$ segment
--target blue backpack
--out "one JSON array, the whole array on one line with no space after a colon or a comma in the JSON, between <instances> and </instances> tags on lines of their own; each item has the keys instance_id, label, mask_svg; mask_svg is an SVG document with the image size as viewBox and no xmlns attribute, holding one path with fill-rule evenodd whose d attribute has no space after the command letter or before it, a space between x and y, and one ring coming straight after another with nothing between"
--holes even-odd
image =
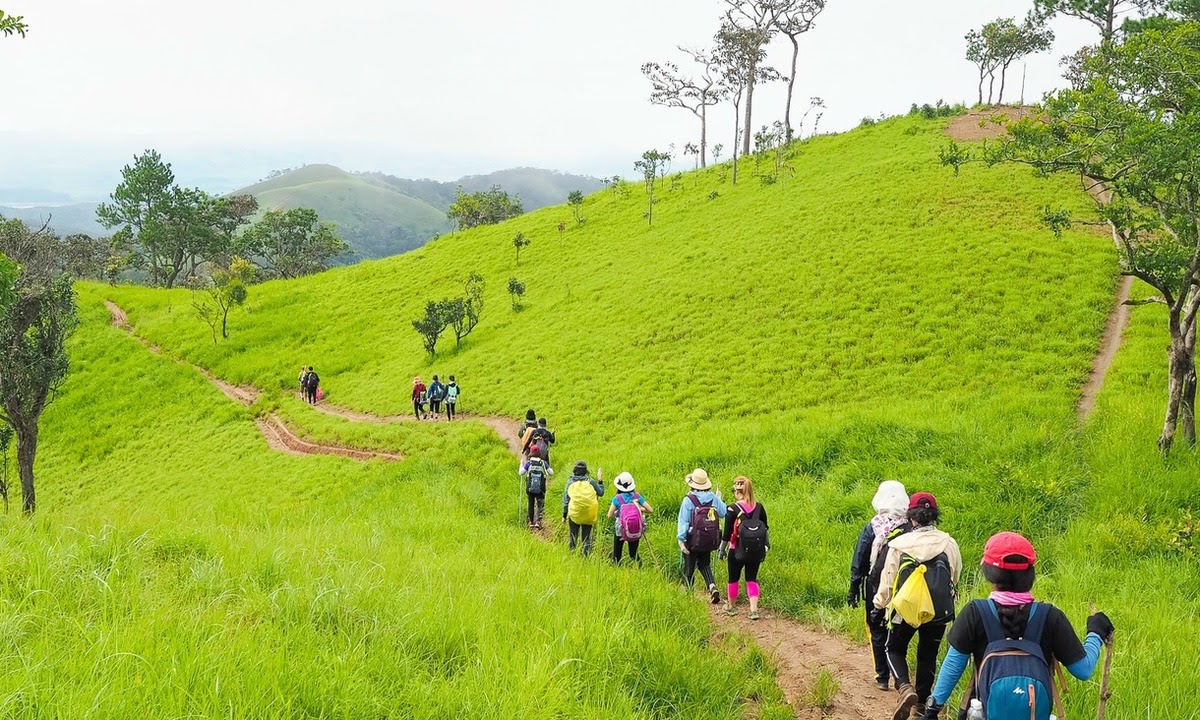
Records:
<instances>
[{"instance_id":1,"label":"blue backpack","mask_svg":"<svg viewBox=\"0 0 1200 720\"><path fill-rule=\"evenodd\" d=\"M1048 611L1037 601L1031 605L1026 630L1021 639L1007 639L1001 625L997 609L993 601L975 601L988 640L983 659L976 673L974 696L980 700L987 720L1049 720L1053 705L1056 701L1050 664L1046 660L1041 644Z\"/></svg>"}]
</instances>

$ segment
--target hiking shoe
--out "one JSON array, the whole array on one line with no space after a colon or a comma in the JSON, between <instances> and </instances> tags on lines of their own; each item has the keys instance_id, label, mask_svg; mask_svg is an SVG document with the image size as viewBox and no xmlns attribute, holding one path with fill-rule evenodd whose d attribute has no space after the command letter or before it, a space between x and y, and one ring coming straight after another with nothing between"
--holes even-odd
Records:
<instances>
[{"instance_id":1,"label":"hiking shoe","mask_svg":"<svg viewBox=\"0 0 1200 720\"><path fill-rule=\"evenodd\" d=\"M759 620L760 618L759 612L756 610L751 610L748 615L748 618L753 621Z\"/></svg>"},{"instance_id":2,"label":"hiking shoe","mask_svg":"<svg viewBox=\"0 0 1200 720\"><path fill-rule=\"evenodd\" d=\"M722 612L727 616L737 616L737 610L733 607L731 603L727 602L723 606Z\"/></svg>"},{"instance_id":3,"label":"hiking shoe","mask_svg":"<svg viewBox=\"0 0 1200 720\"><path fill-rule=\"evenodd\" d=\"M889 679L879 679L877 678L875 683L877 688L882 691L889 691L891 688Z\"/></svg>"},{"instance_id":4,"label":"hiking shoe","mask_svg":"<svg viewBox=\"0 0 1200 720\"><path fill-rule=\"evenodd\" d=\"M900 699L892 716L892 720L908 720L912 709L917 704L918 698L916 691L911 684L905 683L898 688Z\"/></svg>"},{"instance_id":5,"label":"hiking shoe","mask_svg":"<svg viewBox=\"0 0 1200 720\"><path fill-rule=\"evenodd\" d=\"M910 715L909 720L922 720L926 712L926 705L918 703L913 708Z\"/></svg>"},{"instance_id":6,"label":"hiking shoe","mask_svg":"<svg viewBox=\"0 0 1200 720\"><path fill-rule=\"evenodd\" d=\"M709 589L712 604L719 604L721 601L719 592L715 586L711 586Z\"/></svg>"}]
</instances>

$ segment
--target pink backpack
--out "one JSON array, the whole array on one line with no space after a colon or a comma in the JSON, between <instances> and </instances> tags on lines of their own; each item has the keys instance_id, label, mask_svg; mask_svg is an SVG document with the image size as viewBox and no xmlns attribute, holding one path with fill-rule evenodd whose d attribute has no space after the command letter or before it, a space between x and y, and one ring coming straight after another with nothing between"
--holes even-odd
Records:
<instances>
[{"instance_id":1,"label":"pink backpack","mask_svg":"<svg viewBox=\"0 0 1200 720\"><path fill-rule=\"evenodd\" d=\"M619 509L617 518L622 537L626 541L638 540L643 536L645 527L643 517L637 503L638 497L635 493L633 502L626 502L619 494L617 498Z\"/></svg>"}]
</instances>

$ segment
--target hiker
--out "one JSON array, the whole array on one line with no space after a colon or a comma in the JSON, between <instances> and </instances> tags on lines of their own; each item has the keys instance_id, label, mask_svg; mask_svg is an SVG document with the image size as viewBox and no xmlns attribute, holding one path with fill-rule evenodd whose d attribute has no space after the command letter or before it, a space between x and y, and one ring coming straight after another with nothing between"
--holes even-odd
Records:
<instances>
[{"instance_id":1,"label":"hiker","mask_svg":"<svg viewBox=\"0 0 1200 720\"><path fill-rule=\"evenodd\" d=\"M1061 662L1076 679L1088 680L1094 672L1103 646L1110 639L1115 627L1104 613L1092 613L1086 620L1087 637L1081 644L1070 622L1062 611L1051 604L1036 601L1031 593L1035 580L1036 553L1030 541L1015 532L1001 532L989 538L984 549L980 570L993 589L988 599L968 602L949 632L948 648L923 717L929 720L936 720L970 660L974 662L975 682L962 701L965 709L972 698L978 699L987 718L1031 718L1047 720L1059 699L1053 685L1052 664ZM1034 686L1033 709L1027 694L1016 696L1010 690L1014 685L1023 689ZM1020 655L1005 657L1004 652L1018 650ZM1061 707L1057 708L1058 717L1064 717Z\"/></svg>"},{"instance_id":2,"label":"hiker","mask_svg":"<svg viewBox=\"0 0 1200 720\"><path fill-rule=\"evenodd\" d=\"M531 442L535 442L541 444L543 451L543 456L549 464L549 449L556 441L556 432L547 429L547 419L543 417L537 421L537 426L533 429L533 433Z\"/></svg>"},{"instance_id":3,"label":"hiker","mask_svg":"<svg viewBox=\"0 0 1200 720\"><path fill-rule=\"evenodd\" d=\"M911 496L908 505L907 518L913 529L890 540L878 590L873 599L876 609L888 609L886 652L891 673L895 677L900 697L893 715L893 720L909 720L910 714L919 704L919 698L928 698L932 691L938 653L948 623L954 619L954 608L957 598L957 585L961 571L961 556L956 540L935 527L940 515L936 498L928 492L919 492ZM901 601L919 594L923 584L927 589L924 594L932 600L933 612L928 615L912 611L915 604ZM915 687L910 678L907 651L914 636L918 637ZM922 705L917 713L925 713Z\"/></svg>"},{"instance_id":4,"label":"hiker","mask_svg":"<svg viewBox=\"0 0 1200 720\"><path fill-rule=\"evenodd\" d=\"M881 482L871 503L876 514L864 527L855 546L850 569L850 588L846 603L852 608L857 608L861 600L867 600L865 607L866 624L870 634L874 663L876 685L881 690L889 690L891 679L886 653L887 627L885 611L875 608L872 600L879 588L883 555L891 534L906 531L906 517L909 497L902 483L891 480Z\"/></svg>"},{"instance_id":5,"label":"hiker","mask_svg":"<svg viewBox=\"0 0 1200 720\"><path fill-rule=\"evenodd\" d=\"M533 439L533 433L537 426L537 417L536 413L533 409L529 409L526 414L525 419L518 433L518 437L520 441L520 447L521 453L527 457L529 453L529 448Z\"/></svg>"},{"instance_id":6,"label":"hiker","mask_svg":"<svg viewBox=\"0 0 1200 720\"><path fill-rule=\"evenodd\" d=\"M428 388L428 394L430 406L430 413L435 419L440 416L441 410L440 405L446 394L446 386L439 381L439 377L435 374L432 378L432 381Z\"/></svg>"},{"instance_id":7,"label":"hiker","mask_svg":"<svg viewBox=\"0 0 1200 720\"><path fill-rule=\"evenodd\" d=\"M607 514L609 518L615 518L615 531L612 557L614 564L620 564L624 545L628 544L629 558L639 566L643 564L638 553L640 541L645 531L645 514L654 513L653 507L636 491L635 480L629 472L623 472L616 477L614 483L617 491L609 507Z\"/></svg>"},{"instance_id":8,"label":"hiker","mask_svg":"<svg viewBox=\"0 0 1200 720\"><path fill-rule=\"evenodd\" d=\"M528 502L528 524L530 528L540 529L545 499L550 477L555 473L539 452L531 452L529 459L521 464L519 475L525 478L525 485Z\"/></svg>"},{"instance_id":9,"label":"hiker","mask_svg":"<svg viewBox=\"0 0 1200 720\"><path fill-rule=\"evenodd\" d=\"M456 413L456 407L460 391L460 388L457 383L454 375L450 375L448 384L446 385L445 406L448 421L453 420Z\"/></svg>"},{"instance_id":10,"label":"hiker","mask_svg":"<svg viewBox=\"0 0 1200 720\"><path fill-rule=\"evenodd\" d=\"M319 386L319 376L315 371L313 366L309 365L306 380L306 384L305 389L307 401L311 404L315 404L317 400L317 394Z\"/></svg>"},{"instance_id":11,"label":"hiker","mask_svg":"<svg viewBox=\"0 0 1200 720\"><path fill-rule=\"evenodd\" d=\"M306 377L308 370L307 365L302 365L299 374L298 379L298 383L303 397L306 392L307 385L306 384Z\"/></svg>"},{"instance_id":12,"label":"hiker","mask_svg":"<svg viewBox=\"0 0 1200 720\"><path fill-rule=\"evenodd\" d=\"M734 479L733 489L736 502L728 507L719 555L720 559L728 561L727 599L724 610L727 615L735 615L740 581L743 569L745 573L746 592L750 606L748 619L759 620L758 604L760 595L757 581L759 568L769 549L768 522L765 507L755 500L752 482L744 475Z\"/></svg>"},{"instance_id":13,"label":"hiker","mask_svg":"<svg viewBox=\"0 0 1200 720\"><path fill-rule=\"evenodd\" d=\"M712 604L718 604L720 599L711 565L711 553L719 549L721 540L720 520L726 516L727 508L719 496L713 492L713 486L705 470L697 468L686 476L686 482L691 491L681 503L677 520L677 538L682 555L684 583L690 590L693 586L697 567L706 583Z\"/></svg>"},{"instance_id":14,"label":"hiker","mask_svg":"<svg viewBox=\"0 0 1200 720\"><path fill-rule=\"evenodd\" d=\"M416 376L413 381L412 399L414 410L414 414L417 420L421 420L423 416L427 418L427 414L425 410L426 394L427 389L419 376Z\"/></svg>"},{"instance_id":15,"label":"hiker","mask_svg":"<svg viewBox=\"0 0 1200 720\"><path fill-rule=\"evenodd\" d=\"M602 475L602 469L598 469L596 480L589 478L587 464L581 460L575 464L572 476L567 480L563 496L563 521L568 523L569 531L569 549L574 550L580 535L582 535L582 552L585 557L591 553L593 531L598 515L599 498L603 496L605 492Z\"/></svg>"}]
</instances>

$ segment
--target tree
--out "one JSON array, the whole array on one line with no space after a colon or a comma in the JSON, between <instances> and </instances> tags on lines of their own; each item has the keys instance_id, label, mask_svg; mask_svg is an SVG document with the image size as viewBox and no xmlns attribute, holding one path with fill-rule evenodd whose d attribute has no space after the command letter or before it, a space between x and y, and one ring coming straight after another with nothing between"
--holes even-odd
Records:
<instances>
[{"instance_id":1,"label":"tree","mask_svg":"<svg viewBox=\"0 0 1200 720\"><path fill-rule=\"evenodd\" d=\"M575 190L568 193L568 203L571 208L577 224L581 225L584 221L581 214L584 197L582 191Z\"/></svg>"},{"instance_id":2,"label":"tree","mask_svg":"<svg viewBox=\"0 0 1200 720\"><path fill-rule=\"evenodd\" d=\"M465 194L461 186L457 187L454 201L448 208L447 217L456 223L460 230L479 226L499 223L524 213L518 194L511 196L497 185L493 185L489 190Z\"/></svg>"},{"instance_id":3,"label":"tree","mask_svg":"<svg viewBox=\"0 0 1200 720\"><path fill-rule=\"evenodd\" d=\"M652 104L687 109L699 119L701 124L700 147L700 167L706 167L707 132L707 109L719 103L725 92L716 75L717 61L714 53L704 50L679 47L680 51L690 56L700 68L699 76L694 77L683 74L674 63L644 63L640 69L652 85L650 100Z\"/></svg>"},{"instance_id":4,"label":"tree","mask_svg":"<svg viewBox=\"0 0 1200 720\"><path fill-rule=\"evenodd\" d=\"M119 228L112 238L127 253L130 266L149 271L151 285L159 285L161 249L166 243L164 221L168 206L171 202L175 179L169 163L165 163L158 152L152 149L135 156L133 164L122 168L122 181L110 196L111 203L101 204L97 210L98 221L108 229Z\"/></svg>"},{"instance_id":5,"label":"tree","mask_svg":"<svg viewBox=\"0 0 1200 720\"><path fill-rule=\"evenodd\" d=\"M776 70L762 64L766 56L767 34L759 30L742 28L732 23L724 23L715 36L715 56L723 90L734 101L735 135L733 146L733 183L736 185L738 149L744 134L745 147L743 154L749 154L749 124L745 134L741 131L741 115L739 109L744 93L749 96L749 86L754 82L767 82L780 78Z\"/></svg>"},{"instance_id":6,"label":"tree","mask_svg":"<svg viewBox=\"0 0 1200 720\"><path fill-rule=\"evenodd\" d=\"M525 236L522 232L517 232L512 241L512 243L516 251L516 263L519 267L519 258L521 250L525 247L531 244L531 240Z\"/></svg>"},{"instance_id":7,"label":"tree","mask_svg":"<svg viewBox=\"0 0 1200 720\"><path fill-rule=\"evenodd\" d=\"M967 44L966 59L976 65L979 73L977 104L983 105L983 86L986 79L993 76L998 65L998 61L992 49L993 45L992 37L995 33L995 22L989 22L979 30L970 30L965 37ZM988 105L992 103L992 88L989 86Z\"/></svg>"},{"instance_id":8,"label":"tree","mask_svg":"<svg viewBox=\"0 0 1200 720\"><path fill-rule=\"evenodd\" d=\"M308 208L296 208L289 210L268 210L235 241L234 252L256 264L268 277L294 278L326 270L333 258L353 252L338 236L334 224L320 221L316 211Z\"/></svg>"},{"instance_id":9,"label":"tree","mask_svg":"<svg viewBox=\"0 0 1200 720\"><path fill-rule=\"evenodd\" d=\"M523 308L522 299L526 291L526 286L515 277L510 277L508 284L508 291L510 295L511 304L513 312L518 312Z\"/></svg>"},{"instance_id":10,"label":"tree","mask_svg":"<svg viewBox=\"0 0 1200 720\"><path fill-rule=\"evenodd\" d=\"M7 14L2 10L0 10L0 34L7 37L16 34L24 38L26 35L28 28L27 24L23 22L23 17Z\"/></svg>"},{"instance_id":11,"label":"tree","mask_svg":"<svg viewBox=\"0 0 1200 720\"><path fill-rule=\"evenodd\" d=\"M1200 185L1195 148L1200 146L1200 24L1186 23L1168 29L1142 32L1120 44L1103 45L1087 54L1073 87L1046 98L1043 115L1011 124L1008 133L979 157L954 143L942 151L942 163L956 168L979 158L991 164L1012 162L1028 164L1041 173L1063 173L1083 178L1097 204L1099 218L1110 226L1122 274L1142 279L1159 293L1149 300L1167 307L1168 353L1168 402L1158 446L1165 453L1170 451L1179 425L1189 445L1195 442L1196 367L1194 354L1200 301ZM1047 219L1057 229L1070 222L1068 213L1047 210Z\"/></svg>"},{"instance_id":12,"label":"tree","mask_svg":"<svg viewBox=\"0 0 1200 720\"><path fill-rule=\"evenodd\" d=\"M0 495L3 499L5 515L9 510L9 454L14 436L14 431L8 424L0 424L0 462L2 462L2 467L0 467Z\"/></svg>"},{"instance_id":13,"label":"tree","mask_svg":"<svg viewBox=\"0 0 1200 720\"><path fill-rule=\"evenodd\" d=\"M413 328L422 336L424 348L431 356L435 355L436 343L449 324L450 310L446 301L437 302L433 301L427 301L424 316L412 321Z\"/></svg>"},{"instance_id":14,"label":"tree","mask_svg":"<svg viewBox=\"0 0 1200 720\"><path fill-rule=\"evenodd\" d=\"M462 339L468 335L478 323L483 307L483 295L485 284L483 277L477 273L472 273L463 282L463 295L448 302L447 307L449 325L453 328L456 340L456 347L460 345Z\"/></svg>"},{"instance_id":15,"label":"tree","mask_svg":"<svg viewBox=\"0 0 1200 720\"><path fill-rule=\"evenodd\" d=\"M1100 31L1102 44L1109 44L1113 41L1118 19L1127 18L1140 13L1148 13L1164 6L1164 0L1034 0L1034 12L1040 20L1045 21L1057 15L1063 15L1076 18L1090 23Z\"/></svg>"},{"instance_id":16,"label":"tree","mask_svg":"<svg viewBox=\"0 0 1200 720\"><path fill-rule=\"evenodd\" d=\"M727 7L724 17L726 24L748 31L741 39L748 44L742 56L745 79L745 114L743 126L747 130L743 138L742 155L750 154L750 129L752 125L753 93L757 83L781 78L777 72L770 68L773 77L763 77L759 67L766 57L766 48L772 36L779 28L779 21L790 0L725 0Z\"/></svg>"},{"instance_id":17,"label":"tree","mask_svg":"<svg viewBox=\"0 0 1200 720\"><path fill-rule=\"evenodd\" d=\"M233 307L244 305L248 295L248 286L253 283L256 269L252 263L240 257L233 257L228 268L216 268L207 280L195 278L194 282L192 304L197 314L210 328L214 344L218 343L217 330L219 324L221 338L229 338L227 322L229 313Z\"/></svg>"},{"instance_id":18,"label":"tree","mask_svg":"<svg viewBox=\"0 0 1200 720\"><path fill-rule=\"evenodd\" d=\"M775 26L779 32L788 38L793 48L790 74L787 79L787 91L784 124L786 131L786 141L791 142L794 132L791 122L791 113L794 85L797 73L799 46L799 37L813 28L816 19L825 8L826 0L785 0L781 5L779 14L775 22Z\"/></svg>"},{"instance_id":19,"label":"tree","mask_svg":"<svg viewBox=\"0 0 1200 720\"><path fill-rule=\"evenodd\" d=\"M992 103L996 70L1000 71L1000 87L996 102L1002 103L1006 85L1006 74L1011 64L1022 57L1050 49L1055 34L1031 13L1020 26L1011 18L1000 18L984 25L980 31L972 30L966 36L968 46L966 57L978 67L980 72L978 102L983 103L983 80L989 78L988 104Z\"/></svg>"},{"instance_id":20,"label":"tree","mask_svg":"<svg viewBox=\"0 0 1200 720\"><path fill-rule=\"evenodd\" d=\"M0 420L12 428L16 436L18 469L22 485L23 511L29 515L36 510L34 466L38 443L40 418L47 405L52 402L69 369L66 341L77 325L76 303L70 277L62 272L61 243L46 227L33 233L20 221L0 222L0 252L6 257L0 260Z\"/></svg>"},{"instance_id":21,"label":"tree","mask_svg":"<svg viewBox=\"0 0 1200 720\"><path fill-rule=\"evenodd\" d=\"M671 158L671 154L652 149L644 152L641 160L635 161L634 167L642 173L647 191L648 209L646 216L648 220L648 225L652 226L653 208L656 201L655 192L658 178L665 174L666 168Z\"/></svg>"}]
</instances>

